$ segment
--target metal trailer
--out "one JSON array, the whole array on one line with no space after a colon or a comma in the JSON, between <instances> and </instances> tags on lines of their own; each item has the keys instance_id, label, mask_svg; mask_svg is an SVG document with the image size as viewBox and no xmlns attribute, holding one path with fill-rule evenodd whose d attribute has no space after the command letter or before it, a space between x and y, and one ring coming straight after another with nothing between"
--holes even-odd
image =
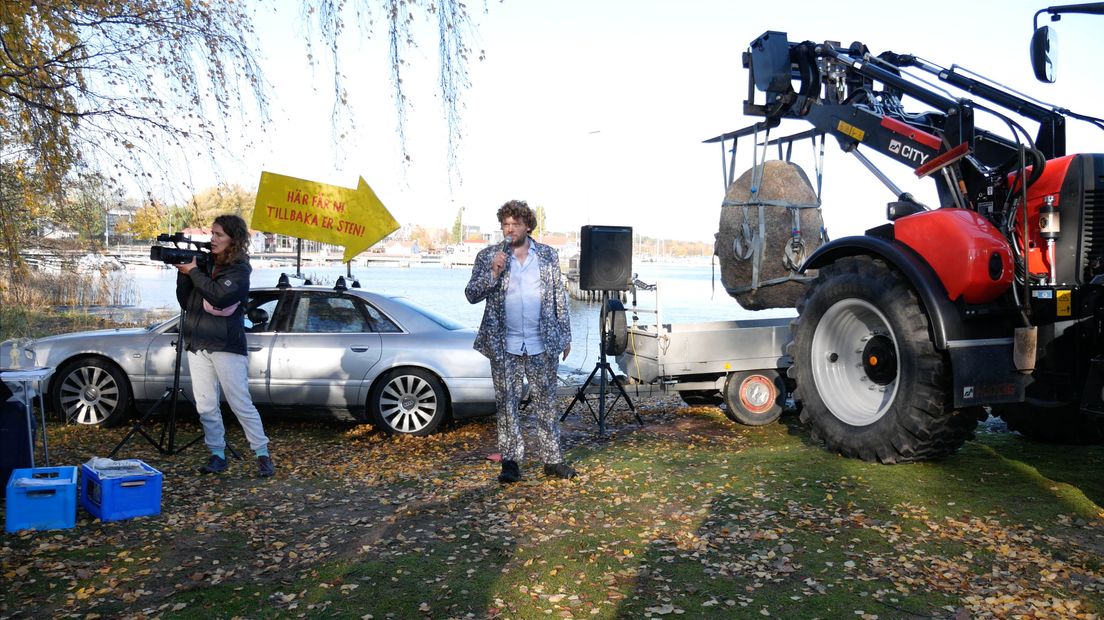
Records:
<instances>
[{"instance_id":1,"label":"metal trailer","mask_svg":"<svg viewBox=\"0 0 1104 620\"><path fill-rule=\"evenodd\" d=\"M792 338L790 328L791 317L784 317L690 323L662 323L657 294L657 309L653 311L634 306L621 312L632 313L631 325L619 324L623 317L613 319L611 350L624 374L637 383L659 386L663 389L676 391L687 404L725 404L725 415L737 422L750 425L763 425L775 421L782 412L790 393L785 371L793 362L784 350ZM652 314L656 316L655 324L644 324L639 321L639 314Z\"/></svg>"}]
</instances>

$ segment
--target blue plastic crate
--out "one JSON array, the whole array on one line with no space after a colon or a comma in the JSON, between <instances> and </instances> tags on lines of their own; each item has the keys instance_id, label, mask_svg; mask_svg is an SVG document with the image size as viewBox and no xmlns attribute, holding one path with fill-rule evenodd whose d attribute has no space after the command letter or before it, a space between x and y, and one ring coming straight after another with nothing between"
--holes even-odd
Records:
<instances>
[{"instance_id":1,"label":"blue plastic crate","mask_svg":"<svg viewBox=\"0 0 1104 620\"><path fill-rule=\"evenodd\" d=\"M74 527L76 518L77 468L73 466L26 468L13 470L6 487L6 531L11 533L26 529L40 530L70 528Z\"/></svg>"},{"instance_id":2,"label":"blue plastic crate","mask_svg":"<svg viewBox=\"0 0 1104 620\"><path fill-rule=\"evenodd\" d=\"M162 473L143 462L141 468L150 473L146 475L137 474L119 477L101 477L95 470L85 465L81 465L81 504L89 513L105 522L127 519L143 516L157 515L161 513Z\"/></svg>"}]
</instances>

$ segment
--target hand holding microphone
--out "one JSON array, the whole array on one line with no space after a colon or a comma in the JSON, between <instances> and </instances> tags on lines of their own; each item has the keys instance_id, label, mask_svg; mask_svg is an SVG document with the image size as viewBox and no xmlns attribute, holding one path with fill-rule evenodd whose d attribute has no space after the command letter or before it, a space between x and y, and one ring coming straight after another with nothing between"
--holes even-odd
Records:
<instances>
[{"instance_id":1,"label":"hand holding microphone","mask_svg":"<svg viewBox=\"0 0 1104 620\"><path fill-rule=\"evenodd\" d=\"M513 252L512 243L513 239L512 235L505 235L502 247L499 252L497 252L492 260L491 268L493 277L498 278L501 273L505 270L508 263L509 257Z\"/></svg>"}]
</instances>

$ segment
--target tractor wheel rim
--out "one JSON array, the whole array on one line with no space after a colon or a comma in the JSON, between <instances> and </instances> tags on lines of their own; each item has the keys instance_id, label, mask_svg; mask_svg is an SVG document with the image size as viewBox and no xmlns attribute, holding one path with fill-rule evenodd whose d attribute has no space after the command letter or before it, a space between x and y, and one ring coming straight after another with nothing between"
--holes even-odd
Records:
<instances>
[{"instance_id":1,"label":"tractor wheel rim","mask_svg":"<svg viewBox=\"0 0 1104 620\"><path fill-rule=\"evenodd\" d=\"M816 389L821 399L833 415L844 423L854 426L864 426L874 423L885 415L894 401L899 384L899 365L900 353L895 336L885 315L871 303L858 299L845 299L835 303L826 311L817 325L811 347L811 366Z\"/></svg>"}]
</instances>

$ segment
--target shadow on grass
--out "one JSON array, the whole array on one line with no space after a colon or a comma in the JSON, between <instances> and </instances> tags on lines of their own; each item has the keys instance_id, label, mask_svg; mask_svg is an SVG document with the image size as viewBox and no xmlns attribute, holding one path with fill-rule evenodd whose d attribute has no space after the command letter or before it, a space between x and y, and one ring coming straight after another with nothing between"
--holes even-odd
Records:
<instances>
[{"instance_id":1,"label":"shadow on grass","mask_svg":"<svg viewBox=\"0 0 1104 620\"><path fill-rule=\"evenodd\" d=\"M1077 493L1065 494L1072 511L1083 515L1099 514L1104 504L1104 456L1104 445L1064 445L1028 440L1018 433L1008 430L998 418L990 418L978 424L972 440L967 441L959 451L936 463L949 461L980 447L990 451L991 456L1003 459L1011 466L1017 467L1035 479L1035 483L1049 495L1055 487L1063 485L1076 489ZM814 440L795 412L782 416L777 424L784 425L788 434L798 439L809 449L825 450L824 443ZM1084 496L1081 500L1075 497L1078 492Z\"/></svg>"},{"instance_id":2,"label":"shadow on grass","mask_svg":"<svg viewBox=\"0 0 1104 620\"><path fill-rule=\"evenodd\" d=\"M1093 472L1077 472L1078 464L1099 462L1100 450L1039 452L1008 433L985 433L942 462L887 466L841 458L811 443L794 416L758 429L732 424L714 407L645 410L643 429L629 416L613 416L610 440L595 441L593 423L583 416L566 424L569 459L578 460L579 480L546 480L528 463L522 483L503 487L494 482L498 467L484 458L494 445L494 423L485 420L455 423L447 432L427 438L391 437L360 425L273 420L270 428L278 477L263 482L236 462L228 474L214 479L193 474L200 457L162 458L145 449L124 455L147 459L166 474L164 514L157 518L99 525L83 516L73 531L55 533L46 547L30 537L10 541L12 578L0 605L12 609L32 599L40 609L102 614L183 604L179 616L492 617L641 617L646 616L733 617L851 617L857 611L887 617L941 617L965 607L973 615L1030 614L1024 599L1056 601L1096 612L1102 601L1079 586L1099 583L1100 529L1091 501L1077 500L1071 484L1089 485ZM59 428L57 457L75 463L119 431ZM983 602L995 592L1011 594L1008 610ZM90 551L70 561L66 549L81 544ZM67 592L85 592L89 598L68 603ZM239 428L230 422L231 441L242 442ZM45 591L38 585L56 582L66 587Z\"/></svg>"},{"instance_id":3,"label":"shadow on grass","mask_svg":"<svg viewBox=\"0 0 1104 620\"><path fill-rule=\"evenodd\" d=\"M620 605L619 618L681 614L691 617L845 617L944 618L998 614L1050 614L1054 608L1096 612L1104 602L1089 585L1101 579L1099 520L1079 526L1070 520L1070 513L1085 515L1085 508L1054 489L1054 482L1040 483L1040 475L1001 455L984 443L971 442L961 453L942 462L887 466L840 458L819 448L750 447L739 455L741 476L707 499L709 510L692 532L670 527L653 538L638 565L634 594ZM1050 469L1072 473L1079 459L1066 456ZM1041 461L1058 454L1033 446L1020 449ZM1057 583L1050 576L1055 570L1072 577L1069 583ZM703 471L688 461L681 465L688 471ZM784 424L789 434L804 435L799 429ZM1002 600L987 595L997 591L1009 594Z\"/></svg>"}]
</instances>

